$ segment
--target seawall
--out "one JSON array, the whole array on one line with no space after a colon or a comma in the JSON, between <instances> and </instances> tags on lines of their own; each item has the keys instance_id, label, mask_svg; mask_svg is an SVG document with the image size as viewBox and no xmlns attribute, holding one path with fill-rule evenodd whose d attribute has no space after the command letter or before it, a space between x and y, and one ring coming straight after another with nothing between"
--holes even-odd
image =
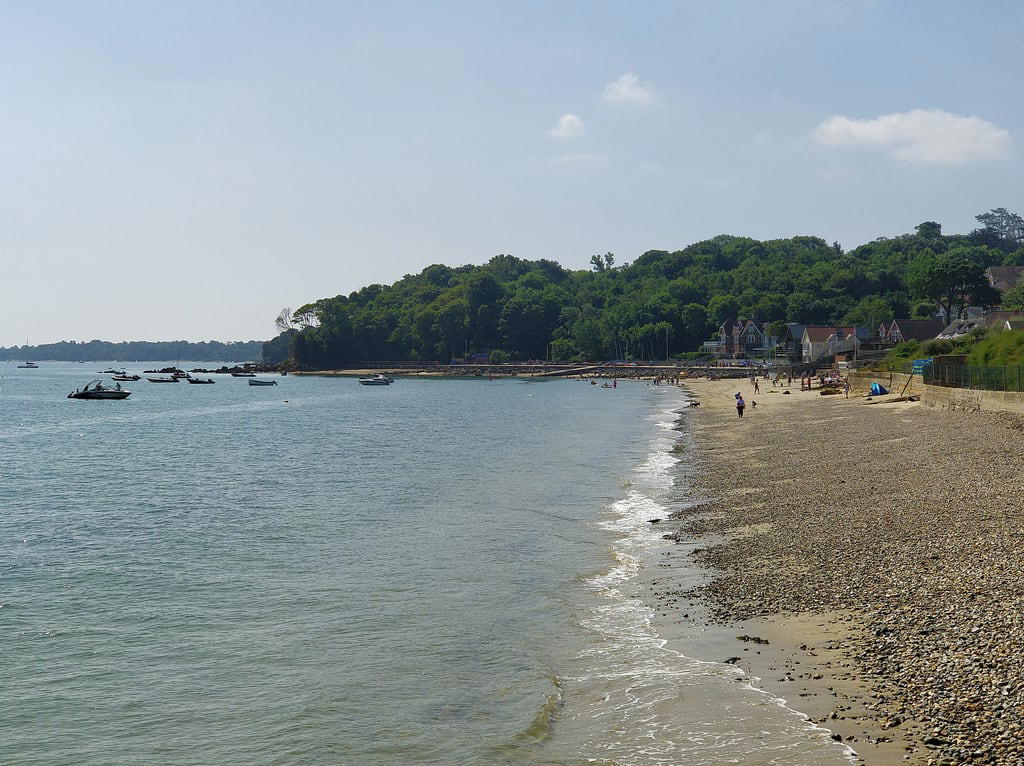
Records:
<instances>
[{"instance_id":1,"label":"seawall","mask_svg":"<svg viewBox=\"0 0 1024 766\"><path fill-rule=\"evenodd\" d=\"M906 390L904 395L920 395L922 404L926 406L942 410L970 412L1010 412L1024 414L1024 393L968 389L930 385L925 384L921 375L912 375L897 373L860 371L851 374L851 389L859 394L865 394L872 382L879 382L897 396Z\"/></svg>"}]
</instances>

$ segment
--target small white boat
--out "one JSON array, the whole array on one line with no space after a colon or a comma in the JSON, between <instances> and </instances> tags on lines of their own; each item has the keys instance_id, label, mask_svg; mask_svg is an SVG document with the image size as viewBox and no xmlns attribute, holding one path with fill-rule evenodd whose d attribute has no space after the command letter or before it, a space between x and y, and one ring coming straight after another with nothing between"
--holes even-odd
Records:
<instances>
[{"instance_id":1,"label":"small white boat","mask_svg":"<svg viewBox=\"0 0 1024 766\"><path fill-rule=\"evenodd\" d=\"M130 391L121 388L119 384L112 388L106 387L99 381L94 381L81 389L76 390L68 394L67 398L76 399L93 399L116 400L125 399L132 395Z\"/></svg>"},{"instance_id":2,"label":"small white boat","mask_svg":"<svg viewBox=\"0 0 1024 766\"><path fill-rule=\"evenodd\" d=\"M360 385L373 386L384 386L392 384L394 380L381 374L377 374L377 375L365 377L361 377L357 379Z\"/></svg>"},{"instance_id":3,"label":"small white boat","mask_svg":"<svg viewBox=\"0 0 1024 766\"><path fill-rule=\"evenodd\" d=\"M31 361L27 361L22 364L17 366L18 368L23 369L35 369L39 368L39 365Z\"/></svg>"},{"instance_id":4,"label":"small white boat","mask_svg":"<svg viewBox=\"0 0 1024 766\"><path fill-rule=\"evenodd\" d=\"M248 386L277 386L277 380L261 380L253 378L248 379Z\"/></svg>"}]
</instances>

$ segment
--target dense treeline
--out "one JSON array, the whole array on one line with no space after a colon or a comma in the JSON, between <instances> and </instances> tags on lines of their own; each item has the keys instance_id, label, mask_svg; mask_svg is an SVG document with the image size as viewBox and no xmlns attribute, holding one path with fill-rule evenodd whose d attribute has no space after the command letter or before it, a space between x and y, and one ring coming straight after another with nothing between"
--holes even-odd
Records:
<instances>
[{"instance_id":1,"label":"dense treeline","mask_svg":"<svg viewBox=\"0 0 1024 766\"><path fill-rule=\"evenodd\" d=\"M732 317L754 318L761 322L838 323L873 327L892 318L932 316L937 306L954 314L966 303L999 301L984 279L984 268L993 265L1024 265L1024 227L1019 216L1001 209L977 217L984 226L966 235L943 235L939 223L922 222L912 234L877 239L846 253L839 244L808 236L766 241L723 235L673 252L650 250L628 265L616 266L613 254L592 257L592 271L570 271L549 260L531 261L500 254L481 266L432 265L389 286L371 285L351 294L322 299L277 317L280 335L264 347L264 357L275 362L290 357L303 366L326 367L361 360L446 360L464 353L501 349L520 359L604 359L629 355L663 357L667 343L670 354L695 350L721 322Z\"/></svg>"},{"instance_id":2,"label":"dense treeline","mask_svg":"<svg viewBox=\"0 0 1024 766\"><path fill-rule=\"evenodd\" d=\"M117 343L97 340L86 342L64 341L50 344L18 346L8 348L0 347L0 360L113 361L165 361L179 359L191 361L228 361L239 362L260 360L263 343L259 341L235 342L202 342L170 341L160 342L138 341Z\"/></svg>"}]
</instances>

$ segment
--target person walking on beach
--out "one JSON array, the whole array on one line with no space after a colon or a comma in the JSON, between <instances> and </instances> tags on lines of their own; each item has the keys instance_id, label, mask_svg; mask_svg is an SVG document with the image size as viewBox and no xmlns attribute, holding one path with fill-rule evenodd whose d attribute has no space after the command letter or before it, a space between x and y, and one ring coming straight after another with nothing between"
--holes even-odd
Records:
<instances>
[{"instance_id":1,"label":"person walking on beach","mask_svg":"<svg viewBox=\"0 0 1024 766\"><path fill-rule=\"evenodd\" d=\"M754 393L760 393L759 383L758 382L756 378L754 380Z\"/></svg>"},{"instance_id":2,"label":"person walking on beach","mask_svg":"<svg viewBox=\"0 0 1024 766\"><path fill-rule=\"evenodd\" d=\"M739 419L743 417L745 406L745 402L741 394L737 392L736 399L736 406Z\"/></svg>"}]
</instances>

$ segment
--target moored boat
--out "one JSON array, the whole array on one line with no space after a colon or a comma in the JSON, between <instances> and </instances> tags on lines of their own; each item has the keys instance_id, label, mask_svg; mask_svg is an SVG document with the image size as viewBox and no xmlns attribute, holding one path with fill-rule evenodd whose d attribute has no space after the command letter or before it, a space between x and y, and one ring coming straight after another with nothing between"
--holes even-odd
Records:
<instances>
[{"instance_id":1,"label":"moored boat","mask_svg":"<svg viewBox=\"0 0 1024 766\"><path fill-rule=\"evenodd\" d=\"M176 377L148 377L147 380L152 383L176 383L180 380Z\"/></svg>"},{"instance_id":2,"label":"moored boat","mask_svg":"<svg viewBox=\"0 0 1024 766\"><path fill-rule=\"evenodd\" d=\"M130 396L131 392L121 388L119 384L112 388L106 387L99 381L93 381L82 389L78 389L68 394L66 398L77 399L100 399L117 400L124 399Z\"/></svg>"},{"instance_id":3,"label":"moored boat","mask_svg":"<svg viewBox=\"0 0 1024 766\"><path fill-rule=\"evenodd\" d=\"M39 368L39 365L31 361L27 361L22 364L16 366L20 369L35 369Z\"/></svg>"},{"instance_id":4,"label":"moored boat","mask_svg":"<svg viewBox=\"0 0 1024 766\"><path fill-rule=\"evenodd\" d=\"M260 380L253 378L248 381L248 385L253 386L277 386L277 380Z\"/></svg>"},{"instance_id":5,"label":"moored boat","mask_svg":"<svg viewBox=\"0 0 1024 766\"><path fill-rule=\"evenodd\" d=\"M232 377L241 377L254 378L257 373L251 372L234 372L230 373Z\"/></svg>"},{"instance_id":6,"label":"moored boat","mask_svg":"<svg viewBox=\"0 0 1024 766\"><path fill-rule=\"evenodd\" d=\"M139 375L128 375L124 373L121 373L112 375L112 380L117 381L138 381L141 379Z\"/></svg>"},{"instance_id":7,"label":"moored boat","mask_svg":"<svg viewBox=\"0 0 1024 766\"><path fill-rule=\"evenodd\" d=\"M393 379L381 374L377 374L373 376L361 377L357 379L360 385L373 386L385 386L394 383Z\"/></svg>"},{"instance_id":8,"label":"moored boat","mask_svg":"<svg viewBox=\"0 0 1024 766\"><path fill-rule=\"evenodd\" d=\"M213 384L216 382L212 379L208 378L204 379L200 378L194 378L190 376L186 378L188 383L193 384Z\"/></svg>"}]
</instances>

